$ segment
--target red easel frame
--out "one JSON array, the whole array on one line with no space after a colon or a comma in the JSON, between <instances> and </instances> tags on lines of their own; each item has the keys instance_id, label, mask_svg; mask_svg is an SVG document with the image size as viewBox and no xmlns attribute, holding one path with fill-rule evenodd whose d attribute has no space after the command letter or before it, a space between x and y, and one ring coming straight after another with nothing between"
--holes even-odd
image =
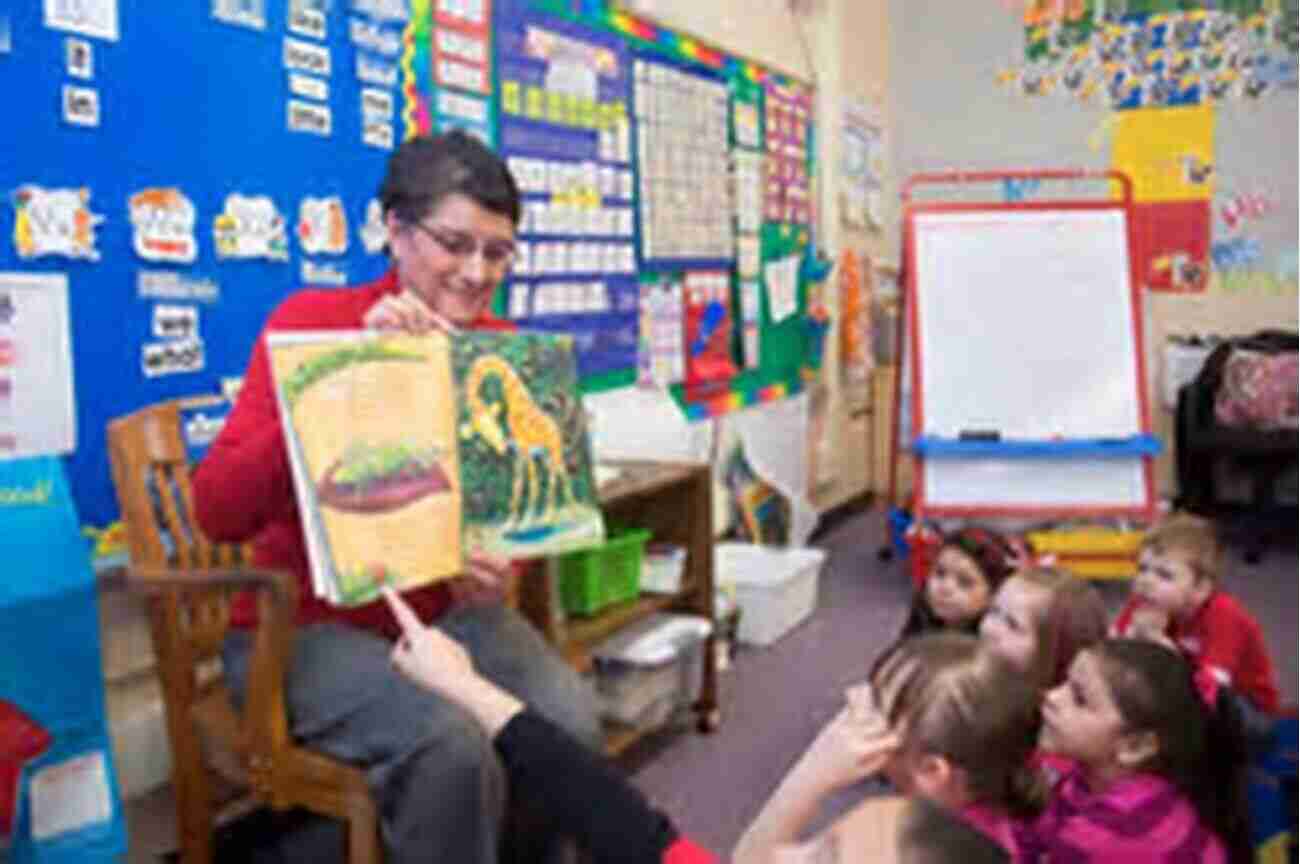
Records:
<instances>
[{"instance_id":1,"label":"red easel frame","mask_svg":"<svg viewBox=\"0 0 1300 864\"><path fill-rule=\"evenodd\" d=\"M900 287L904 307L896 321L896 342L900 356L895 368L891 431L888 508L896 506L898 490L898 436L903 360L902 354L910 345L912 396L912 429L921 428L922 395L919 358L920 350L915 293L915 245L914 216L919 213L950 212L1005 212L1058 210L1122 210L1125 216L1129 261L1129 284L1136 359L1139 417L1142 432L1149 434L1152 429L1142 319L1142 294L1135 256L1132 182L1126 174L1114 170L1048 169L918 173L909 177L902 190L903 214L903 271ZM1096 180L1117 182L1123 192L1119 199L1046 199L1023 202L983 201L917 204L911 200L913 189L922 185L993 183L1009 180ZM1142 457L1145 506L947 506L927 510L924 500L924 463L918 455L913 457L914 518L921 519L925 515L956 518L983 517L1059 518L1098 517L1130 518L1150 522L1156 517L1156 501L1153 457Z\"/></svg>"}]
</instances>

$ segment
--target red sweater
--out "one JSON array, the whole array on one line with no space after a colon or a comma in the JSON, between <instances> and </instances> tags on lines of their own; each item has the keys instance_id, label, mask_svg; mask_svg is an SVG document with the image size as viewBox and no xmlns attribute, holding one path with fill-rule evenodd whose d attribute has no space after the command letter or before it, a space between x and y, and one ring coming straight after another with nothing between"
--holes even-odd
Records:
<instances>
[{"instance_id":1,"label":"red sweater","mask_svg":"<svg viewBox=\"0 0 1300 864\"><path fill-rule=\"evenodd\" d=\"M314 596L305 545L272 382L265 341L266 332L277 330L361 330L364 313L383 296L399 292L396 274L392 271L374 282L344 289L307 289L290 296L271 313L254 347L238 398L223 427L193 475L193 488L197 523L206 536L219 542L252 542L257 566L289 570L298 578L299 598L296 620L300 625L333 619L395 639L399 631L382 600L354 608L336 607ZM451 598L445 585L439 584L407 592L405 597L423 621L430 621L446 610ZM256 609L250 594L235 598L231 614L233 626L247 628L256 624ZM482 329L511 329L510 323L487 318L478 326Z\"/></svg>"},{"instance_id":2,"label":"red sweater","mask_svg":"<svg viewBox=\"0 0 1300 864\"><path fill-rule=\"evenodd\" d=\"M1199 670L1206 671L1218 685L1227 685L1247 698L1258 710L1276 714L1280 708L1280 697L1273 665L1258 622L1238 600L1221 590L1215 590L1201 607L1185 620L1171 620L1166 634ZM1116 619L1116 633L1121 636L1127 635L1134 612L1142 601L1133 596Z\"/></svg>"}]
</instances>

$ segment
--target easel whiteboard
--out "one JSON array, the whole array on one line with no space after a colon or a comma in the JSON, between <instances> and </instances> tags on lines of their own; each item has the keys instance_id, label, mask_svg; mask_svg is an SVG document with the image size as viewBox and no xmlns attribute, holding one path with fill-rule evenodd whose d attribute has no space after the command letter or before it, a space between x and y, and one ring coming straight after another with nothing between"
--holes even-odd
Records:
<instances>
[{"instance_id":1,"label":"easel whiteboard","mask_svg":"<svg viewBox=\"0 0 1300 864\"><path fill-rule=\"evenodd\" d=\"M971 431L998 433L1002 440L1124 439L1147 432L1140 353L1140 312L1132 283L1126 208L1098 201L1094 206L973 208L917 207L911 215L912 325L916 360L912 434L953 440ZM1147 511L1151 505L1150 464L1141 455L1099 459L1057 458L933 458L918 461L918 505L935 515L1014 513L1096 514Z\"/></svg>"},{"instance_id":2,"label":"easel whiteboard","mask_svg":"<svg viewBox=\"0 0 1300 864\"><path fill-rule=\"evenodd\" d=\"M915 218L916 290L923 424L917 434L953 438L968 430L994 430L1004 439L1119 438L1141 433L1134 310L1131 295L1126 223L1122 209L1042 211L1038 210L920 213Z\"/></svg>"}]
</instances>

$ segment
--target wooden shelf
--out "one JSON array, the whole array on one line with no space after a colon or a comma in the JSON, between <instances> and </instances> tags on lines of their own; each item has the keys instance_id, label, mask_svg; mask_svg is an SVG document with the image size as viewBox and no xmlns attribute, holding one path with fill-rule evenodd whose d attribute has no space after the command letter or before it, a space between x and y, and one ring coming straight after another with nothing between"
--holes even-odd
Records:
<instances>
[{"instance_id":1,"label":"wooden shelf","mask_svg":"<svg viewBox=\"0 0 1300 864\"><path fill-rule=\"evenodd\" d=\"M613 606L590 618L569 617L565 628L567 632L562 649L567 659L583 672L590 666L589 649L622 628L654 613L680 605L689 598L689 594L674 595L643 595L637 599Z\"/></svg>"},{"instance_id":2,"label":"wooden shelf","mask_svg":"<svg viewBox=\"0 0 1300 864\"><path fill-rule=\"evenodd\" d=\"M634 496L653 494L679 483L690 480L692 476L701 470L702 465L686 463L624 461L601 462L605 466L618 469L622 472L619 476L601 486L598 490L598 496L602 504L609 505Z\"/></svg>"},{"instance_id":3,"label":"wooden shelf","mask_svg":"<svg viewBox=\"0 0 1300 864\"><path fill-rule=\"evenodd\" d=\"M615 461L600 464L621 470L615 478L601 485L597 494L608 522L649 529L655 542L675 544L687 550L680 592L670 595L648 594L603 610L592 617L566 616L558 607L557 566L547 566L545 579L525 580L520 586L519 605L570 664L584 673L591 668L591 649L612 634L655 613L672 609L713 620L714 583L713 578L712 481L710 465L674 462ZM700 694L696 707L701 728L713 730L718 722L715 654L711 636L705 644ZM642 730L606 723L606 751L615 755L654 729Z\"/></svg>"}]
</instances>

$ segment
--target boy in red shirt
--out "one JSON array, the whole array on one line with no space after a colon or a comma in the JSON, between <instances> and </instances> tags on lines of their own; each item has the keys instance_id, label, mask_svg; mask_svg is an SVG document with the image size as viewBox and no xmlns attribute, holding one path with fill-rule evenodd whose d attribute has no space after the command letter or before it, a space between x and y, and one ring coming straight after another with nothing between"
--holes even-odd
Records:
<instances>
[{"instance_id":1,"label":"boy in red shirt","mask_svg":"<svg viewBox=\"0 0 1300 864\"><path fill-rule=\"evenodd\" d=\"M1223 560L1223 551L1213 524L1205 518L1179 513L1167 517L1151 528L1139 551L1139 572L1133 583L1131 597L1114 624L1115 635L1151 639L1179 650L1196 668L1204 696L1216 705L1219 688L1228 687L1246 700L1256 711L1271 715L1278 713L1280 700L1274 668L1258 622L1240 602L1218 586Z\"/></svg>"}]
</instances>

